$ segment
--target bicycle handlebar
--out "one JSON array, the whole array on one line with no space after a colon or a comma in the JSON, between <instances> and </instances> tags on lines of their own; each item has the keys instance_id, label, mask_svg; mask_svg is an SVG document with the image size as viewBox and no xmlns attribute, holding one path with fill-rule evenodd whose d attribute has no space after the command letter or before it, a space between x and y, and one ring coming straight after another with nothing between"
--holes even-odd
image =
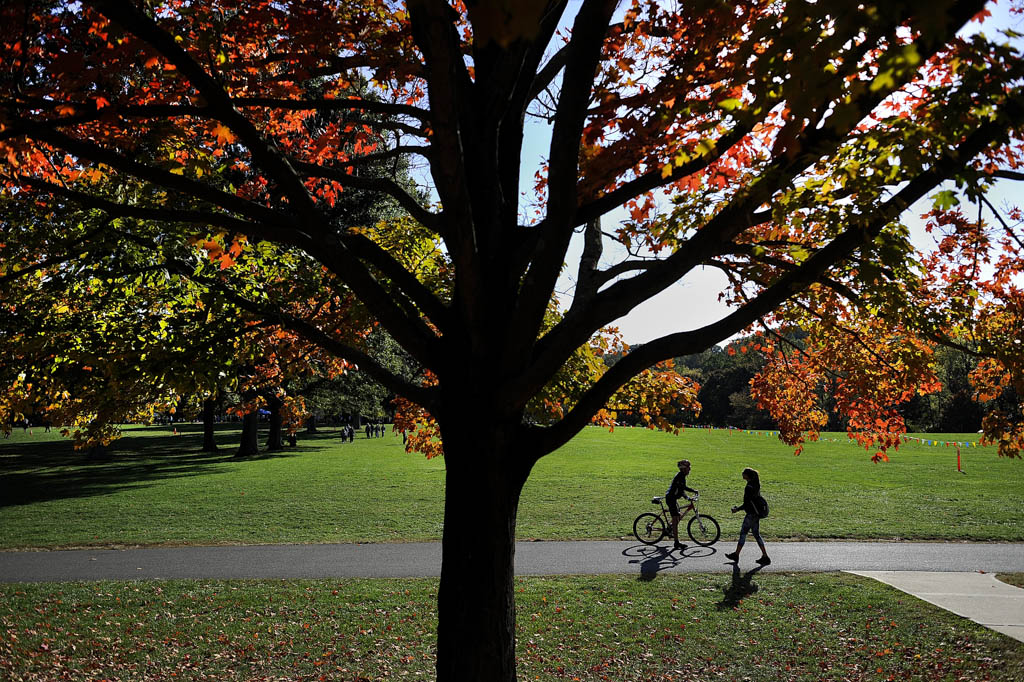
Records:
<instances>
[{"instance_id":1,"label":"bicycle handlebar","mask_svg":"<svg viewBox=\"0 0 1024 682\"><path fill-rule=\"evenodd\" d=\"M656 496L651 499L652 504L657 504L661 503L664 498L663 496ZM682 496L688 501L696 501L699 497L700 493L694 493L692 497Z\"/></svg>"}]
</instances>

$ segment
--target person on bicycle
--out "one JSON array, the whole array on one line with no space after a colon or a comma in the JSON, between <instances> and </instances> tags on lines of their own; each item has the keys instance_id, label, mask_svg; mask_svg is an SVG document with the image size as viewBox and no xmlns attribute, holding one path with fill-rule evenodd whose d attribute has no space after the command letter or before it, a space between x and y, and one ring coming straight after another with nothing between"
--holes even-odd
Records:
<instances>
[{"instance_id":1,"label":"person on bicycle","mask_svg":"<svg viewBox=\"0 0 1024 682\"><path fill-rule=\"evenodd\" d=\"M737 546L735 551L724 555L729 560L737 563L748 533L751 533L762 553L761 557L754 561L762 566L771 565L771 560L767 553L764 542L759 532L759 526L760 516L755 505L755 499L760 493L759 471L748 467L743 470L741 476L746 482L743 501L742 505L733 507L732 512L744 511L745 515L741 528Z\"/></svg>"},{"instance_id":2,"label":"person on bicycle","mask_svg":"<svg viewBox=\"0 0 1024 682\"><path fill-rule=\"evenodd\" d=\"M698 490L687 487L686 478L690 471L691 465L689 460L684 459L677 462L679 472L675 475L665 496L666 503L670 511L672 519L671 526L675 549L685 550L688 546L679 542L678 527L681 516L676 500L681 497L688 500L685 491L697 494Z\"/></svg>"}]
</instances>

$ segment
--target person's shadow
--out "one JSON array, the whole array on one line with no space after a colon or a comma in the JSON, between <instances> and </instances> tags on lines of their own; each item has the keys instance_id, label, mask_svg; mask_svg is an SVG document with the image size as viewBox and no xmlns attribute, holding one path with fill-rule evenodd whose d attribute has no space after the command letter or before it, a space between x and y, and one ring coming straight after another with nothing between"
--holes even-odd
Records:
<instances>
[{"instance_id":1,"label":"person's shadow","mask_svg":"<svg viewBox=\"0 0 1024 682\"><path fill-rule=\"evenodd\" d=\"M759 588L752 580L754 575L764 567L758 566L744 574L740 573L739 564L734 562L733 567L731 583L723 588L723 600L717 604L718 610L731 609L737 606L741 600L748 596L757 592Z\"/></svg>"}]
</instances>

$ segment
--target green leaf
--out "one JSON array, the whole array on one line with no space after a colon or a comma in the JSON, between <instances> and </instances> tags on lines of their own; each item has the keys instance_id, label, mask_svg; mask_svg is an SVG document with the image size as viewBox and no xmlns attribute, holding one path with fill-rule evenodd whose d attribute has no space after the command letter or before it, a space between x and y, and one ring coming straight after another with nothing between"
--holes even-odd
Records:
<instances>
[{"instance_id":1,"label":"green leaf","mask_svg":"<svg viewBox=\"0 0 1024 682\"><path fill-rule=\"evenodd\" d=\"M941 211L945 211L959 205L960 202L954 191L950 190L946 190L936 193L933 198L933 209Z\"/></svg>"}]
</instances>

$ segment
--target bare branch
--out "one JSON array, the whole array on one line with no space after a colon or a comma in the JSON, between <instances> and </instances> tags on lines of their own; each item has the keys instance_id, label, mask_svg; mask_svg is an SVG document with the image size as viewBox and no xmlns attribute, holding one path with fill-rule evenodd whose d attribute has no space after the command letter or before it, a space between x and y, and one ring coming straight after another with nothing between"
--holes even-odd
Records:
<instances>
[{"instance_id":1,"label":"bare branch","mask_svg":"<svg viewBox=\"0 0 1024 682\"><path fill-rule=\"evenodd\" d=\"M1016 171L1004 170L998 170L988 174L992 177L1018 181L1024 180L1024 173Z\"/></svg>"},{"instance_id":2,"label":"bare branch","mask_svg":"<svg viewBox=\"0 0 1024 682\"><path fill-rule=\"evenodd\" d=\"M990 210L995 216L997 220L1003 228L1004 232L1012 239L1024 250L1024 241L1016 234L1012 228L1003 218L995 206L994 207L985 195L979 193L979 198ZM1022 174L1022 179L1024 179L1024 174Z\"/></svg>"}]
</instances>

